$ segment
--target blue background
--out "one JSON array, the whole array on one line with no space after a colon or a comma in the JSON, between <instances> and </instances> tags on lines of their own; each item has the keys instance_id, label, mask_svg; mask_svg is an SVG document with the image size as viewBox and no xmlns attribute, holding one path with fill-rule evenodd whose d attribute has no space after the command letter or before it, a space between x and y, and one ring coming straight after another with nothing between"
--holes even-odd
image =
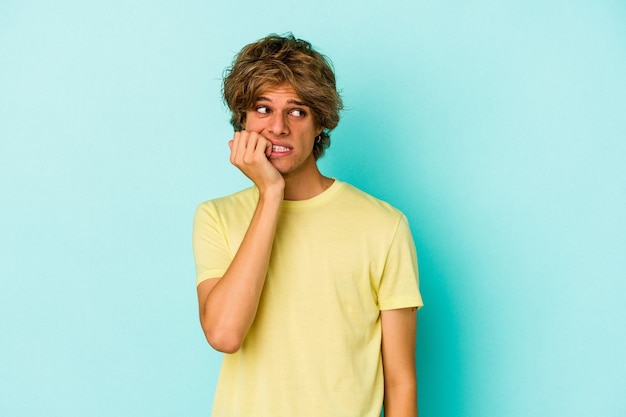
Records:
<instances>
[{"instance_id":1,"label":"blue background","mask_svg":"<svg viewBox=\"0 0 626 417\"><path fill-rule=\"evenodd\" d=\"M352 183L404 210L411 223L419 254L425 308L421 310L417 353L420 409L422 417L549 416L626 416L626 316L624 309L626 258L626 4L622 1L319 1L315 2L101 1L3 1L0 7L0 416L208 416L220 359L204 342L197 317L190 235L193 212L199 202L236 191L249 183L228 161L229 117L219 97L221 72L243 45L272 32L293 31L332 58L347 107L327 155L320 162L324 173Z\"/></svg>"}]
</instances>

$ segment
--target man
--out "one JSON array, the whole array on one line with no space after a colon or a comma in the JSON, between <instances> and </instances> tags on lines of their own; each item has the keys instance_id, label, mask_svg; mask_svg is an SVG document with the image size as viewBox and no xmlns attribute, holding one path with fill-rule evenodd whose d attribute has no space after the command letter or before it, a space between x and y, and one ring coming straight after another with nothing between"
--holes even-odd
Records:
<instances>
[{"instance_id":1,"label":"man","mask_svg":"<svg viewBox=\"0 0 626 417\"><path fill-rule=\"evenodd\" d=\"M386 417L417 416L415 362L416 309L423 305L418 288L415 249L406 219L398 210L345 183L320 174L316 161L330 144L329 132L336 127L342 105L329 62L307 42L292 37L271 35L243 48L225 74L223 89L225 101L232 112L233 137L230 143L230 161L255 184L251 188L201 204L196 211L193 239L201 326L210 345L225 353L214 402L213 417L331 417L379 417L383 401Z\"/></svg>"}]
</instances>

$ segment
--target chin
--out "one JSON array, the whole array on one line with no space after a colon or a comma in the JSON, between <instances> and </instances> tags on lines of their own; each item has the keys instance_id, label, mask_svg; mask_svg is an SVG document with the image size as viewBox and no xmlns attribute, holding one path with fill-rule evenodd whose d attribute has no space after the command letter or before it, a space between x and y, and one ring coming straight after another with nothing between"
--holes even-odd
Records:
<instances>
[{"instance_id":1,"label":"chin","mask_svg":"<svg viewBox=\"0 0 626 417\"><path fill-rule=\"evenodd\" d=\"M291 167L281 163L281 161L271 161L273 166L283 175L284 175L290 172L291 171Z\"/></svg>"}]
</instances>

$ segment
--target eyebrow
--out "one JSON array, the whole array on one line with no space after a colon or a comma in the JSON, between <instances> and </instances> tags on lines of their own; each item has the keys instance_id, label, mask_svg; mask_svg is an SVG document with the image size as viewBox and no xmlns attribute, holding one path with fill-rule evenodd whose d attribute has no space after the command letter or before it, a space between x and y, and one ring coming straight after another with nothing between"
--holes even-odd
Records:
<instances>
[{"instance_id":1,"label":"eyebrow","mask_svg":"<svg viewBox=\"0 0 626 417\"><path fill-rule=\"evenodd\" d=\"M287 100L288 105L289 104L294 104L296 105L309 107L308 105L303 102L294 99L291 99ZM259 96L261 97L258 97L257 102L260 101L267 101L271 103L273 101L267 97L263 96Z\"/></svg>"}]
</instances>

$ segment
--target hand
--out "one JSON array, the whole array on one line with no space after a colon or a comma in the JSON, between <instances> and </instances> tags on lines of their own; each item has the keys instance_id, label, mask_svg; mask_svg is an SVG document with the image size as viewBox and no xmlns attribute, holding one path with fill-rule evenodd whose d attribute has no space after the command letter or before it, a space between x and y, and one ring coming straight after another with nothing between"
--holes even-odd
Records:
<instances>
[{"instance_id":1,"label":"hand","mask_svg":"<svg viewBox=\"0 0 626 417\"><path fill-rule=\"evenodd\" d=\"M271 154L272 148L272 143L260 134L255 132L241 131L235 133L229 144L231 151L230 162L242 171L242 173L255 183L261 193L273 187L284 189L284 180L281 174L271 163L268 159Z\"/></svg>"}]
</instances>

